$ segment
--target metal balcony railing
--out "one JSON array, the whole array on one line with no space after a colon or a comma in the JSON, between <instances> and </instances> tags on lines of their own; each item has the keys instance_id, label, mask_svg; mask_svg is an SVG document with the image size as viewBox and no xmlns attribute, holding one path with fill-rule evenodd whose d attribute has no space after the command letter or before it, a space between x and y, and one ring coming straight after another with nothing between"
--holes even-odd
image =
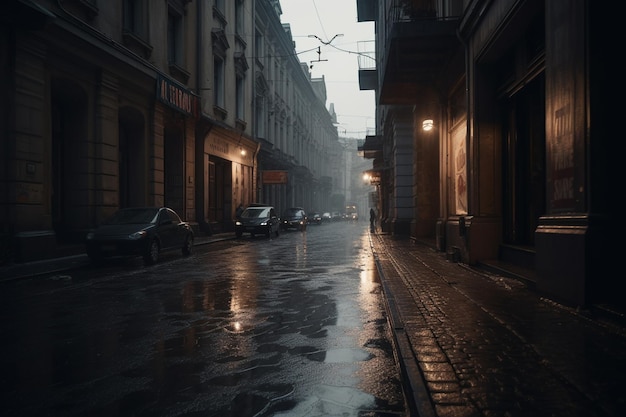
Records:
<instances>
[{"instance_id":1,"label":"metal balcony railing","mask_svg":"<svg viewBox=\"0 0 626 417\"><path fill-rule=\"evenodd\" d=\"M392 30L397 23L422 23L426 26L432 25L439 21L455 20L459 18L463 10L463 0L391 0L387 5L387 9L385 14L386 18L384 24L385 39L389 39Z\"/></svg>"},{"instance_id":2,"label":"metal balcony railing","mask_svg":"<svg viewBox=\"0 0 626 417\"><path fill-rule=\"evenodd\" d=\"M358 62L359 70L375 70L377 67L376 63L375 44L374 39L369 41L359 41L357 44L358 58Z\"/></svg>"}]
</instances>

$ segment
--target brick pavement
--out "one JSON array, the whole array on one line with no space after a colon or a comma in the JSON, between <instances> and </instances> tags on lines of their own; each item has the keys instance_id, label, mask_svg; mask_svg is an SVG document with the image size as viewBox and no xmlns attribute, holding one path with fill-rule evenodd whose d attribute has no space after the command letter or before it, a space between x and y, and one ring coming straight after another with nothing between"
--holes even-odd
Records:
<instances>
[{"instance_id":1,"label":"brick pavement","mask_svg":"<svg viewBox=\"0 0 626 417\"><path fill-rule=\"evenodd\" d=\"M520 281L477 271L465 265L449 262L443 253L408 239L396 239L389 235L371 234L371 243L388 301L388 308L409 396L415 400L413 414L422 417L515 416L626 416L626 403L623 396L626 385L626 333L622 327L588 317L581 312L558 304L537 294Z\"/></svg>"}]
</instances>

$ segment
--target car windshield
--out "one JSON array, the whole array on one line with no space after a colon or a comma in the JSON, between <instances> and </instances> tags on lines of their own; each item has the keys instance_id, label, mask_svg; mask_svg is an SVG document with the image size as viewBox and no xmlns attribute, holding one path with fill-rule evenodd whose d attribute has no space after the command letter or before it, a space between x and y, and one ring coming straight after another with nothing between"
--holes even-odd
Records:
<instances>
[{"instance_id":1,"label":"car windshield","mask_svg":"<svg viewBox=\"0 0 626 417\"><path fill-rule=\"evenodd\" d=\"M123 209L119 210L112 216L103 223L105 224L111 225L132 224L143 224L156 222L159 209L157 208L131 208L127 209Z\"/></svg>"},{"instance_id":2,"label":"car windshield","mask_svg":"<svg viewBox=\"0 0 626 417\"><path fill-rule=\"evenodd\" d=\"M290 217L299 216L301 211L300 209L286 209L283 215L285 217Z\"/></svg>"},{"instance_id":3,"label":"car windshield","mask_svg":"<svg viewBox=\"0 0 626 417\"><path fill-rule=\"evenodd\" d=\"M248 208L242 213L241 218L256 218L269 217L269 208L253 207L255 208L249 207L251 208Z\"/></svg>"}]
</instances>

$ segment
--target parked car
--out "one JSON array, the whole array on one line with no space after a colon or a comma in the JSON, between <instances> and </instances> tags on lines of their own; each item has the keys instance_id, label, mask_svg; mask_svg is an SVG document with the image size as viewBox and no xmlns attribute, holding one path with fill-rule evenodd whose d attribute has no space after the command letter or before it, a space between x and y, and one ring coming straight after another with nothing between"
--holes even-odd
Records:
<instances>
[{"instance_id":1,"label":"parked car","mask_svg":"<svg viewBox=\"0 0 626 417\"><path fill-rule=\"evenodd\" d=\"M282 214L281 219L281 226L282 230L294 229L302 231L305 231L308 222L308 218L305 210L301 207L294 207L286 209Z\"/></svg>"},{"instance_id":2,"label":"parked car","mask_svg":"<svg viewBox=\"0 0 626 417\"><path fill-rule=\"evenodd\" d=\"M261 234L269 237L273 234L279 237L280 220L277 215L274 207L270 206L262 206L254 204L248 207L243 211L240 218L235 223L235 234L238 239L245 233L249 233L253 237L257 234Z\"/></svg>"},{"instance_id":3,"label":"parked car","mask_svg":"<svg viewBox=\"0 0 626 417\"><path fill-rule=\"evenodd\" d=\"M314 212L313 214L308 217L308 224L312 224L319 225L323 222L322 217L319 212Z\"/></svg>"},{"instance_id":4,"label":"parked car","mask_svg":"<svg viewBox=\"0 0 626 417\"><path fill-rule=\"evenodd\" d=\"M322 215L322 220L325 221L330 221L332 220L332 216L330 212L324 212Z\"/></svg>"},{"instance_id":5,"label":"parked car","mask_svg":"<svg viewBox=\"0 0 626 417\"><path fill-rule=\"evenodd\" d=\"M193 247L194 233L189 223L182 220L175 211L167 207L134 207L120 209L86 236L86 251L90 259L94 262L99 262L108 257L125 256L123 257L142 256L146 264L153 264L157 262L161 252L179 249L184 256L190 255Z\"/></svg>"}]
</instances>

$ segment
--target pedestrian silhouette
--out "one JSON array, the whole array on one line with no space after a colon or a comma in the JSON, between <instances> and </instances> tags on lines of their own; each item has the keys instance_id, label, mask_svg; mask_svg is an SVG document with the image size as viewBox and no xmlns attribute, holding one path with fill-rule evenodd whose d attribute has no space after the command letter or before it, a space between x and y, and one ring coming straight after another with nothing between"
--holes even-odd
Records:
<instances>
[{"instance_id":1,"label":"pedestrian silhouette","mask_svg":"<svg viewBox=\"0 0 626 417\"><path fill-rule=\"evenodd\" d=\"M376 213L374 209L372 208L370 208L370 230L373 231L375 230L376 224Z\"/></svg>"},{"instance_id":2,"label":"pedestrian silhouette","mask_svg":"<svg viewBox=\"0 0 626 417\"><path fill-rule=\"evenodd\" d=\"M237 208L236 211L236 219L238 219L238 221L241 217L241 215L244 210L244 208L242 204L240 203Z\"/></svg>"}]
</instances>

